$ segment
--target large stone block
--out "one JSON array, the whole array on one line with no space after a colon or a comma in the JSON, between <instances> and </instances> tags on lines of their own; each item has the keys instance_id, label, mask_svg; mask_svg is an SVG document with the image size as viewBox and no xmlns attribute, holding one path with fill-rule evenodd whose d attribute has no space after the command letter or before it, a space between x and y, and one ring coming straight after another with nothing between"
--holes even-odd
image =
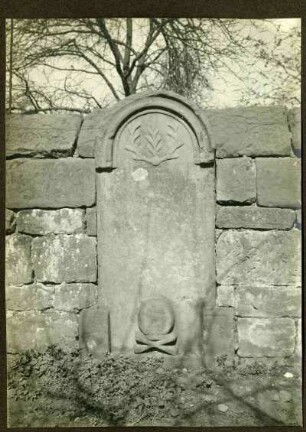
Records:
<instances>
[{"instance_id":1,"label":"large stone block","mask_svg":"<svg viewBox=\"0 0 306 432\"><path fill-rule=\"evenodd\" d=\"M216 308L212 311L208 310L203 311L204 344L204 356L206 364L212 364L216 361L217 357L226 356L227 361L231 362L234 356L235 349L234 332L234 310L231 308Z\"/></svg>"},{"instance_id":2,"label":"large stone block","mask_svg":"<svg viewBox=\"0 0 306 432\"><path fill-rule=\"evenodd\" d=\"M294 210L275 208L268 208L252 206L244 207L232 206L218 206L217 211L216 226L219 228L240 228L263 229L268 230L272 229L287 230L292 228L296 218Z\"/></svg>"},{"instance_id":3,"label":"large stone block","mask_svg":"<svg viewBox=\"0 0 306 432\"><path fill-rule=\"evenodd\" d=\"M37 207L50 208L90 206L94 204L95 200L95 173L93 160L82 160L74 158L67 158L56 160L39 160L19 159L7 161L6 166L7 175L6 180L6 197L7 207L12 208L33 208Z\"/></svg>"},{"instance_id":4,"label":"large stone block","mask_svg":"<svg viewBox=\"0 0 306 432\"><path fill-rule=\"evenodd\" d=\"M24 235L14 235L16 234L7 237L6 246L6 283L13 285L20 285L30 283L32 280L31 250L31 237Z\"/></svg>"},{"instance_id":5,"label":"large stone block","mask_svg":"<svg viewBox=\"0 0 306 432\"><path fill-rule=\"evenodd\" d=\"M291 132L292 136L292 147L294 152L297 157L301 157L301 140L302 142L301 135L301 107L297 107L292 109L288 112L289 128Z\"/></svg>"},{"instance_id":6,"label":"large stone block","mask_svg":"<svg viewBox=\"0 0 306 432\"><path fill-rule=\"evenodd\" d=\"M6 117L6 152L7 156L19 155L44 156L60 157L63 156L71 156L74 150L74 146L81 123L82 119L80 115L71 114L65 115L28 115L17 114Z\"/></svg>"},{"instance_id":7,"label":"large stone block","mask_svg":"<svg viewBox=\"0 0 306 432\"><path fill-rule=\"evenodd\" d=\"M222 110L215 110L206 112L210 121L212 134L216 147L216 154L218 158L231 157L235 157L243 155L252 156L267 156L271 155L284 156L289 156L291 149L291 137L288 126L286 109L282 107L249 107L247 108L234 108Z\"/></svg>"},{"instance_id":8,"label":"large stone block","mask_svg":"<svg viewBox=\"0 0 306 432\"><path fill-rule=\"evenodd\" d=\"M180 353L199 352L199 345L202 341L202 329L198 308L203 300L207 308L215 306L215 246L214 231L215 219L214 170L207 168L189 167L176 170L162 167L138 168L131 171L118 169L110 173L102 173L98 175L98 218L99 272L103 294L103 298L110 309L111 318L112 352L134 350L135 336L138 326L136 319L138 303L138 299L160 296L165 296L172 302L176 317L176 329L180 336L177 346ZM139 286L143 287L139 295ZM122 321L129 324L122 326Z\"/></svg>"},{"instance_id":9,"label":"large stone block","mask_svg":"<svg viewBox=\"0 0 306 432\"><path fill-rule=\"evenodd\" d=\"M8 286L6 290L6 308L9 310L21 311L38 310L44 310L53 307L54 290L54 286L46 286L39 283L35 283L30 285L16 286Z\"/></svg>"},{"instance_id":10,"label":"large stone block","mask_svg":"<svg viewBox=\"0 0 306 432\"><path fill-rule=\"evenodd\" d=\"M238 332L239 346L238 355L242 357L267 357L288 356L293 354L295 346L295 336L296 338L295 324L294 320L290 318L238 318Z\"/></svg>"},{"instance_id":11,"label":"large stone block","mask_svg":"<svg viewBox=\"0 0 306 432\"><path fill-rule=\"evenodd\" d=\"M244 203L254 202L256 198L256 171L254 162L251 158L242 157L244 158L227 159L217 160L217 201L221 202L230 201Z\"/></svg>"},{"instance_id":12,"label":"large stone block","mask_svg":"<svg viewBox=\"0 0 306 432\"><path fill-rule=\"evenodd\" d=\"M6 209L5 212L5 222L6 234L9 234L15 231L16 223L15 217L15 213L12 211L8 209Z\"/></svg>"},{"instance_id":13,"label":"large stone block","mask_svg":"<svg viewBox=\"0 0 306 432\"><path fill-rule=\"evenodd\" d=\"M301 164L299 159L293 158L259 158L256 160L257 178L257 201L259 206L274 207L278 207L299 208L301 205Z\"/></svg>"},{"instance_id":14,"label":"large stone block","mask_svg":"<svg viewBox=\"0 0 306 432\"><path fill-rule=\"evenodd\" d=\"M253 284L257 286L264 285L300 285L301 263L301 235L298 230L288 231L271 231L265 232L250 230L241 231L227 230L222 233L219 238L216 246L217 260L217 283L225 285L249 285Z\"/></svg>"},{"instance_id":15,"label":"large stone block","mask_svg":"<svg viewBox=\"0 0 306 432\"><path fill-rule=\"evenodd\" d=\"M7 321L7 351L10 353L15 353L23 350L34 349L42 351L51 345L56 344L63 348L77 348L78 344L77 340L78 334L78 319L76 315L72 313L58 312L50 310L50 311L41 313L32 311L28 312L18 312L8 314Z\"/></svg>"},{"instance_id":16,"label":"large stone block","mask_svg":"<svg viewBox=\"0 0 306 432\"><path fill-rule=\"evenodd\" d=\"M80 209L76 209L64 208L65 209L53 210L42 210L38 209L30 210L22 210L17 213L17 226L19 232L27 233L37 235L49 234L50 233L59 234L63 233L68 234L79 233L83 231L83 224L84 210Z\"/></svg>"},{"instance_id":17,"label":"large stone block","mask_svg":"<svg viewBox=\"0 0 306 432\"><path fill-rule=\"evenodd\" d=\"M86 158L94 158L95 150L95 144L98 128L104 115L106 110L95 110L84 118L77 142L77 150L80 156Z\"/></svg>"},{"instance_id":18,"label":"large stone block","mask_svg":"<svg viewBox=\"0 0 306 432\"><path fill-rule=\"evenodd\" d=\"M236 309L238 315L246 317L250 316L265 317L282 316L301 317L301 289L290 286L282 287L268 286L264 287L248 286L250 287L238 286L235 291L237 308Z\"/></svg>"},{"instance_id":19,"label":"large stone block","mask_svg":"<svg viewBox=\"0 0 306 432\"><path fill-rule=\"evenodd\" d=\"M97 286L93 284L87 283L80 284L82 283L69 284L63 283L63 284L55 286L54 290L55 294L54 299L54 309L61 310L71 312L77 312L83 309L88 308L96 304L98 297Z\"/></svg>"},{"instance_id":20,"label":"large stone block","mask_svg":"<svg viewBox=\"0 0 306 432\"><path fill-rule=\"evenodd\" d=\"M97 213L96 207L94 207L86 209L86 219L85 217L86 223L86 231L88 235L93 236L97 236L97 222L96 211Z\"/></svg>"},{"instance_id":21,"label":"large stone block","mask_svg":"<svg viewBox=\"0 0 306 432\"><path fill-rule=\"evenodd\" d=\"M52 282L56 283L69 282L95 282L97 275L96 248L96 239L82 234L74 235L62 235L54 236L52 235L33 239L32 248L32 259L36 277L39 282Z\"/></svg>"}]
</instances>

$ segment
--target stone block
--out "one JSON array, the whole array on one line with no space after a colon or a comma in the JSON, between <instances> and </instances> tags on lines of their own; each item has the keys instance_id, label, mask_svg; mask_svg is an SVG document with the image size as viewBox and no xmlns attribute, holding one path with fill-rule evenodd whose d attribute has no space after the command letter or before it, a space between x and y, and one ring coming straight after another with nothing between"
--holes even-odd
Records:
<instances>
[{"instance_id":1,"label":"stone block","mask_svg":"<svg viewBox=\"0 0 306 432\"><path fill-rule=\"evenodd\" d=\"M291 286L282 287L282 286L277 287L273 286L260 287L252 286L247 287L243 286L238 286L235 291L237 306L236 310L238 315L245 317L251 316L264 317L275 317L279 316L296 317L301 317L301 289Z\"/></svg>"},{"instance_id":2,"label":"stone block","mask_svg":"<svg viewBox=\"0 0 306 432\"><path fill-rule=\"evenodd\" d=\"M110 340L109 317L109 312L105 307L100 306L85 309L80 313L79 330L80 350L84 353L89 353L98 358L103 358L106 352L110 352Z\"/></svg>"},{"instance_id":3,"label":"stone block","mask_svg":"<svg viewBox=\"0 0 306 432\"><path fill-rule=\"evenodd\" d=\"M38 209L22 210L17 213L17 222L18 232L28 233L34 235L42 235L51 233L58 234L62 233L67 234L79 233L83 231L83 224L84 210L80 209L76 209L64 208L65 209L53 210L42 210Z\"/></svg>"},{"instance_id":4,"label":"stone block","mask_svg":"<svg viewBox=\"0 0 306 432\"><path fill-rule=\"evenodd\" d=\"M97 224L96 211L96 207L94 207L86 209L86 215L85 219L86 223L86 229L87 235L92 236L97 236Z\"/></svg>"},{"instance_id":5,"label":"stone block","mask_svg":"<svg viewBox=\"0 0 306 432\"><path fill-rule=\"evenodd\" d=\"M95 282L97 275L96 248L96 239L87 236L83 234L77 234L75 235L60 235L54 236L52 235L33 239L32 248L32 259L36 277L39 282L52 282L56 283L69 282Z\"/></svg>"},{"instance_id":6,"label":"stone block","mask_svg":"<svg viewBox=\"0 0 306 432\"><path fill-rule=\"evenodd\" d=\"M300 286L301 280L301 235L298 230L286 231L269 231L265 232L250 230L241 231L227 230L222 233L219 238L216 246L217 262L217 283L225 285L253 285L257 286L264 285L291 285Z\"/></svg>"},{"instance_id":7,"label":"stone block","mask_svg":"<svg viewBox=\"0 0 306 432\"><path fill-rule=\"evenodd\" d=\"M251 206L246 207L230 206L217 206L217 211L216 226L219 228L243 228L267 230L275 229L282 230L290 230L293 226L296 218L295 211L288 209L270 208Z\"/></svg>"},{"instance_id":8,"label":"stone block","mask_svg":"<svg viewBox=\"0 0 306 432\"><path fill-rule=\"evenodd\" d=\"M215 216L214 169L208 166L204 169L194 166L184 166L186 159L181 159L181 168L165 166L127 170L118 168L110 173L106 172L97 174L98 206L97 216L98 220L99 273L103 286L103 299L110 309L112 333L112 351L131 352L135 346L135 311L138 306L139 280L142 285L141 298L164 296L173 303L176 317L175 324L179 336L177 346L179 353L195 354L201 350L202 336L201 315L198 310L203 302L208 309L214 307L216 295L215 286L215 240L214 236Z\"/></svg>"},{"instance_id":9,"label":"stone block","mask_svg":"<svg viewBox=\"0 0 306 432\"><path fill-rule=\"evenodd\" d=\"M289 356L293 354L295 346L295 336L296 338L295 324L294 320L290 318L238 318L238 332L239 346L238 355L242 357L266 357Z\"/></svg>"},{"instance_id":10,"label":"stone block","mask_svg":"<svg viewBox=\"0 0 306 432\"><path fill-rule=\"evenodd\" d=\"M291 137L288 126L286 109L282 107L249 107L247 108L233 108L222 110L218 110L206 111L211 125L211 133L216 146L216 155L218 158L235 157L243 155L250 156L289 156L291 151Z\"/></svg>"},{"instance_id":11,"label":"stone block","mask_svg":"<svg viewBox=\"0 0 306 432\"><path fill-rule=\"evenodd\" d=\"M91 113L87 115L84 119L78 138L77 145L77 149L78 153L81 157L88 158L94 158L95 150L95 143L99 125L101 121L106 110L96 110Z\"/></svg>"},{"instance_id":12,"label":"stone block","mask_svg":"<svg viewBox=\"0 0 306 432\"><path fill-rule=\"evenodd\" d=\"M291 132L292 136L292 146L294 154L298 157L301 157L301 141L302 143L301 134L301 108L297 107L290 110L289 110L288 114L289 128Z\"/></svg>"},{"instance_id":13,"label":"stone block","mask_svg":"<svg viewBox=\"0 0 306 432\"><path fill-rule=\"evenodd\" d=\"M301 205L301 164L299 159L293 158L259 158L256 160L257 178L257 199L258 205L268 207L276 207L299 208Z\"/></svg>"},{"instance_id":14,"label":"stone block","mask_svg":"<svg viewBox=\"0 0 306 432\"><path fill-rule=\"evenodd\" d=\"M234 337L234 312L232 308L223 308L216 308L213 310L204 310L203 313L204 341L204 357L207 364L213 364L219 356L225 356L230 363L234 357L235 344Z\"/></svg>"},{"instance_id":15,"label":"stone block","mask_svg":"<svg viewBox=\"0 0 306 432\"><path fill-rule=\"evenodd\" d=\"M16 225L15 214L14 212L8 209L6 209L5 212L5 220L6 234L10 234L14 232L15 230Z\"/></svg>"},{"instance_id":16,"label":"stone block","mask_svg":"<svg viewBox=\"0 0 306 432\"><path fill-rule=\"evenodd\" d=\"M24 235L13 234L13 235L7 237L6 244L6 284L13 285L19 285L26 284L32 282L31 248L31 237Z\"/></svg>"},{"instance_id":17,"label":"stone block","mask_svg":"<svg viewBox=\"0 0 306 432\"><path fill-rule=\"evenodd\" d=\"M93 284L87 283L80 283L68 284L64 283L59 285L55 286L54 290L55 294L54 299L54 308L58 310L66 311L71 312L77 312L80 310L93 306L97 301L98 297L97 286Z\"/></svg>"},{"instance_id":18,"label":"stone block","mask_svg":"<svg viewBox=\"0 0 306 432\"><path fill-rule=\"evenodd\" d=\"M6 290L6 308L9 310L21 311L38 310L44 310L53 307L54 287L52 286L46 286L39 283L35 283L30 285L16 286L8 286Z\"/></svg>"},{"instance_id":19,"label":"stone block","mask_svg":"<svg viewBox=\"0 0 306 432\"><path fill-rule=\"evenodd\" d=\"M217 298L216 302L217 306L224 307L234 307L235 305L234 287L232 286L224 286L220 285L217 289Z\"/></svg>"},{"instance_id":20,"label":"stone block","mask_svg":"<svg viewBox=\"0 0 306 432\"><path fill-rule=\"evenodd\" d=\"M49 208L92 206L95 202L95 171L93 161L73 158L65 158L67 159L50 160L38 159L40 160L21 159L9 160L6 164L6 200L8 208L36 208L34 207Z\"/></svg>"},{"instance_id":21,"label":"stone block","mask_svg":"<svg viewBox=\"0 0 306 432\"><path fill-rule=\"evenodd\" d=\"M71 313L59 312L51 310L43 313L34 311L24 312L16 312L7 315L7 352L14 353L30 349L35 349L41 351L45 350L49 346L55 344L63 348L78 348L77 338L78 334L78 319L76 315Z\"/></svg>"},{"instance_id":22,"label":"stone block","mask_svg":"<svg viewBox=\"0 0 306 432\"><path fill-rule=\"evenodd\" d=\"M222 202L229 202L250 203L255 201L256 197L256 171L254 162L251 158L242 157L244 158L227 159L217 160L217 184L216 188L217 192L217 201Z\"/></svg>"},{"instance_id":23,"label":"stone block","mask_svg":"<svg viewBox=\"0 0 306 432\"><path fill-rule=\"evenodd\" d=\"M24 155L53 157L70 156L73 154L74 146L81 123L82 119L80 115L73 114L49 115L31 115L15 114L6 117L6 152L7 156L11 156L16 155L20 156Z\"/></svg>"}]
</instances>

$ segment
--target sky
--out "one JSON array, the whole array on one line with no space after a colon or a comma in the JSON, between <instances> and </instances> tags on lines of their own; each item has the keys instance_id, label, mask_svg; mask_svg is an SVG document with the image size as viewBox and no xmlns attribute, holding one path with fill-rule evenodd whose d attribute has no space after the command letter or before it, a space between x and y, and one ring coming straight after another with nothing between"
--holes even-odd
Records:
<instances>
[{"instance_id":1,"label":"sky","mask_svg":"<svg viewBox=\"0 0 306 432\"><path fill-rule=\"evenodd\" d=\"M248 68L243 69L244 65L228 62L228 67L234 71L239 71L240 76L245 76L242 80L236 78L224 68L216 73L208 73L208 79L213 91L200 88L198 98L202 106L209 108L220 108L233 107L242 105L241 98L247 87L252 81L252 87L260 90L264 83L264 79L258 74ZM47 73L45 68L31 70L30 76L36 85L46 88L49 86L50 88L62 85L63 81L63 72L51 70ZM99 79L90 74L85 80L83 84L85 89L95 95L99 100L108 102L115 103L107 86ZM300 26L300 19L275 19L273 22L280 25L283 32L289 31L295 26ZM64 67L71 66L71 62L76 69L78 66L77 60L55 59L52 65ZM267 31L262 33L260 36L268 45L272 42L274 35L272 27L267 26ZM133 41L135 45L141 46L143 42L144 36L142 32L135 29L133 35ZM241 25L241 37L250 31L250 20L239 20ZM108 76L112 82L116 87L121 88L121 84L117 75L114 71L110 71ZM250 97L250 104L261 105L265 104L264 100L254 100ZM293 90L291 88L287 91L293 91L298 97L301 89L298 87ZM262 66L259 61L256 66L260 69ZM287 51L290 52L290 46Z\"/></svg>"}]
</instances>

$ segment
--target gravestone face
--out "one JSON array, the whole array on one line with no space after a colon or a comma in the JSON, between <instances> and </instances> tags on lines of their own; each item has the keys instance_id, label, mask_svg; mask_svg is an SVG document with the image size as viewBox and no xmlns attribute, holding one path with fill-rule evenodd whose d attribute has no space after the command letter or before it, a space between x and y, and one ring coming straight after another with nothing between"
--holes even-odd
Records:
<instances>
[{"instance_id":1,"label":"gravestone face","mask_svg":"<svg viewBox=\"0 0 306 432\"><path fill-rule=\"evenodd\" d=\"M137 353L159 351L169 355L202 353L202 324L203 308L214 308L215 302L214 228L215 218L214 155L204 117L184 99L171 93L163 92L128 98L113 111L96 143L98 247L98 272L100 301L109 311L111 351Z\"/></svg>"}]
</instances>

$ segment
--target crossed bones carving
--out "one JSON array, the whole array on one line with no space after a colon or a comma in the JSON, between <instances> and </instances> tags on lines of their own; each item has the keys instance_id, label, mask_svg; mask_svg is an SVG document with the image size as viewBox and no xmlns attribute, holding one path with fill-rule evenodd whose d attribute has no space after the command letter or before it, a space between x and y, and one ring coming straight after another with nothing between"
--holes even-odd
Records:
<instances>
[{"instance_id":1,"label":"crossed bones carving","mask_svg":"<svg viewBox=\"0 0 306 432\"><path fill-rule=\"evenodd\" d=\"M177 338L176 334L172 331L173 332L163 335L145 335L137 330L136 335L136 344L134 352L137 354L143 353L153 348L170 355L177 355L177 347L174 345L167 345L176 342Z\"/></svg>"}]
</instances>

